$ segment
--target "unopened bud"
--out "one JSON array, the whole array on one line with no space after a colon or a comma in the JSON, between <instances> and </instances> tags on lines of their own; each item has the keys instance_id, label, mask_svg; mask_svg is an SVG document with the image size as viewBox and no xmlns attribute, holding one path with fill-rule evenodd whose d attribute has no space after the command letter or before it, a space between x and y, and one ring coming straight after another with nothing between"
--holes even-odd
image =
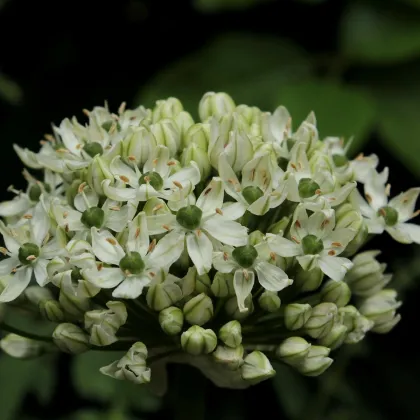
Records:
<instances>
[{"instance_id":1,"label":"unopened bud","mask_svg":"<svg viewBox=\"0 0 420 420\"><path fill-rule=\"evenodd\" d=\"M219 298L224 298L228 297L235 296L235 293L233 283L233 274L229 273L223 273L217 272L214 277L212 282L211 289L213 295Z\"/></svg>"},{"instance_id":2,"label":"unopened bud","mask_svg":"<svg viewBox=\"0 0 420 420\"><path fill-rule=\"evenodd\" d=\"M253 231L248 235L248 241L249 245L255 246L264 241L264 235L261 231L257 230Z\"/></svg>"},{"instance_id":3,"label":"unopened bud","mask_svg":"<svg viewBox=\"0 0 420 420\"><path fill-rule=\"evenodd\" d=\"M207 92L200 101L199 106L199 115L202 122L206 122L210 117L214 116L218 118L235 110L235 104L232 98L228 94L224 93Z\"/></svg>"},{"instance_id":4,"label":"unopened bud","mask_svg":"<svg viewBox=\"0 0 420 420\"><path fill-rule=\"evenodd\" d=\"M328 347L332 350L336 349L342 345L345 341L347 337L348 330L346 326L339 323L335 323L329 333L325 335L318 339L318 344L324 346Z\"/></svg>"},{"instance_id":5,"label":"unopened bud","mask_svg":"<svg viewBox=\"0 0 420 420\"><path fill-rule=\"evenodd\" d=\"M184 150L181 157L181 162L183 166L188 166L192 160L193 161L196 162L200 171L201 179L203 181L207 179L210 175L211 171L211 165L208 156L207 152L194 143L190 143Z\"/></svg>"},{"instance_id":6,"label":"unopened bud","mask_svg":"<svg viewBox=\"0 0 420 420\"><path fill-rule=\"evenodd\" d=\"M42 302L48 300L53 299L53 296L50 290L47 288L42 287L38 286L31 286L27 287L24 293L29 302L36 306L37 306Z\"/></svg>"},{"instance_id":7,"label":"unopened bud","mask_svg":"<svg viewBox=\"0 0 420 420\"><path fill-rule=\"evenodd\" d=\"M242 339L241 324L237 320L233 320L222 326L219 331L219 338L226 346L234 348L238 347L242 343Z\"/></svg>"},{"instance_id":8,"label":"unopened bud","mask_svg":"<svg viewBox=\"0 0 420 420\"><path fill-rule=\"evenodd\" d=\"M152 111L152 119L153 123L166 118L173 118L177 116L183 110L183 106L181 102L176 98L171 97L165 100L160 100L156 101L156 104Z\"/></svg>"},{"instance_id":9,"label":"unopened bud","mask_svg":"<svg viewBox=\"0 0 420 420\"><path fill-rule=\"evenodd\" d=\"M300 337L291 337L286 339L277 347L276 354L277 357L284 362L291 365L294 365L301 362L308 354L311 346L304 338Z\"/></svg>"},{"instance_id":10,"label":"unopened bud","mask_svg":"<svg viewBox=\"0 0 420 420\"><path fill-rule=\"evenodd\" d=\"M65 315L63 309L58 301L53 299L49 299L51 300L44 301L39 304L39 308L42 316L49 321L59 323L65 321Z\"/></svg>"},{"instance_id":11,"label":"unopened bud","mask_svg":"<svg viewBox=\"0 0 420 420\"><path fill-rule=\"evenodd\" d=\"M276 373L271 364L269 360L265 354L259 351L253 351L245 357L243 365L241 367L241 375L244 380L252 384L256 384L262 381L273 377Z\"/></svg>"},{"instance_id":12,"label":"unopened bud","mask_svg":"<svg viewBox=\"0 0 420 420\"><path fill-rule=\"evenodd\" d=\"M98 195L105 195L102 187L102 181L107 179L113 181L113 176L109 168L108 163L100 156L95 156L90 164L88 168L87 177L87 181L91 189L95 191Z\"/></svg>"},{"instance_id":13,"label":"unopened bud","mask_svg":"<svg viewBox=\"0 0 420 420\"><path fill-rule=\"evenodd\" d=\"M337 306L333 303L325 302L326 303L321 303L312 308L312 312L310 317L304 326L306 333L313 338L320 338L328 334L331 330L333 326L337 316L338 312Z\"/></svg>"},{"instance_id":14,"label":"unopened bud","mask_svg":"<svg viewBox=\"0 0 420 420\"><path fill-rule=\"evenodd\" d=\"M123 147L126 152L126 157L130 157L135 159L135 163L139 166L144 164L147 160L157 144L154 136L148 128L143 126L138 127L131 127L132 133L125 138L123 142Z\"/></svg>"},{"instance_id":15,"label":"unopened bud","mask_svg":"<svg viewBox=\"0 0 420 420\"><path fill-rule=\"evenodd\" d=\"M152 284L149 288L147 292L146 298L148 306L152 309L156 311L160 311L171 306L176 303L182 299L182 291L180 287L176 284L171 282L165 282L157 284Z\"/></svg>"},{"instance_id":16,"label":"unopened bud","mask_svg":"<svg viewBox=\"0 0 420 420\"><path fill-rule=\"evenodd\" d=\"M175 120L177 126L178 126L181 137L181 148L185 148L184 144L186 144L185 138L186 134L190 127L194 125L194 120L190 113L185 111L181 111L179 114L172 118Z\"/></svg>"},{"instance_id":17,"label":"unopened bud","mask_svg":"<svg viewBox=\"0 0 420 420\"><path fill-rule=\"evenodd\" d=\"M208 274L204 273L206 274L200 275L196 274L195 281L195 291L196 293L200 293L211 294L211 280Z\"/></svg>"},{"instance_id":18,"label":"unopened bud","mask_svg":"<svg viewBox=\"0 0 420 420\"><path fill-rule=\"evenodd\" d=\"M0 348L7 354L12 357L22 359L29 359L37 357L44 353L46 345L42 342L30 339L14 334L7 334L4 338L0 340Z\"/></svg>"},{"instance_id":19,"label":"unopened bud","mask_svg":"<svg viewBox=\"0 0 420 420\"><path fill-rule=\"evenodd\" d=\"M184 147L188 147L189 145L193 144L207 153L209 143L210 131L210 124L204 123L195 124L189 128L185 136L185 142Z\"/></svg>"},{"instance_id":20,"label":"unopened bud","mask_svg":"<svg viewBox=\"0 0 420 420\"><path fill-rule=\"evenodd\" d=\"M163 331L169 335L177 335L181 332L183 325L184 321L184 317L183 313L181 309L173 306L170 307L163 310L159 313L159 322Z\"/></svg>"},{"instance_id":21,"label":"unopened bud","mask_svg":"<svg viewBox=\"0 0 420 420\"><path fill-rule=\"evenodd\" d=\"M303 304L293 303L285 306L284 311L284 322L287 329L292 330L297 330L303 327L309 319L311 315L312 311L312 307L308 304Z\"/></svg>"},{"instance_id":22,"label":"unopened bud","mask_svg":"<svg viewBox=\"0 0 420 420\"><path fill-rule=\"evenodd\" d=\"M296 366L297 370L302 374L306 376L318 376L325 372L329 368L333 361L333 359L329 358L330 349L326 347L312 345L307 356L305 358L300 364Z\"/></svg>"},{"instance_id":23,"label":"unopened bud","mask_svg":"<svg viewBox=\"0 0 420 420\"><path fill-rule=\"evenodd\" d=\"M281 300L276 292L269 291L265 290L260 296L258 300L260 306L263 310L271 313L279 310L281 304Z\"/></svg>"},{"instance_id":24,"label":"unopened bud","mask_svg":"<svg viewBox=\"0 0 420 420\"><path fill-rule=\"evenodd\" d=\"M344 282L340 281L328 280L322 288L321 293L321 298L323 302L329 302L333 303L338 307L343 307L347 305L350 300L351 296L351 292L349 286Z\"/></svg>"},{"instance_id":25,"label":"unopened bud","mask_svg":"<svg viewBox=\"0 0 420 420\"><path fill-rule=\"evenodd\" d=\"M204 329L199 326L195 325L191 327L181 335L181 347L188 353L197 356L201 354L208 354L214 351L217 345L217 338L215 333L210 329Z\"/></svg>"},{"instance_id":26,"label":"unopened bud","mask_svg":"<svg viewBox=\"0 0 420 420\"><path fill-rule=\"evenodd\" d=\"M239 321L243 320L253 313L254 309L254 305L251 293L244 301L244 306L249 309L242 313L238 305L238 301L236 296L231 297L226 301L225 308L226 312L229 317Z\"/></svg>"},{"instance_id":27,"label":"unopened bud","mask_svg":"<svg viewBox=\"0 0 420 420\"><path fill-rule=\"evenodd\" d=\"M347 336L344 343L351 344L355 344L361 341L365 336L368 331L371 330L374 325L374 322L363 316L354 306L349 305L339 309L339 314L340 322L347 327Z\"/></svg>"},{"instance_id":28,"label":"unopened bud","mask_svg":"<svg viewBox=\"0 0 420 420\"><path fill-rule=\"evenodd\" d=\"M197 325L201 326L210 320L213 316L213 304L211 298L206 295L205 293L201 293L190 300L184 305L183 310L184 315L187 322L193 325Z\"/></svg>"},{"instance_id":29,"label":"unopened bud","mask_svg":"<svg viewBox=\"0 0 420 420\"><path fill-rule=\"evenodd\" d=\"M316 267L311 270L307 271L303 270L301 266L299 265L296 273L294 278L295 282L294 283L297 288L300 292L307 292L314 291L319 288L322 283L324 277L324 273L322 272L320 268Z\"/></svg>"},{"instance_id":30,"label":"unopened bud","mask_svg":"<svg viewBox=\"0 0 420 420\"><path fill-rule=\"evenodd\" d=\"M240 368L244 362L243 360L244 350L242 344L235 348L218 345L216 349L212 354L215 362L221 364L225 366L230 370L236 370Z\"/></svg>"},{"instance_id":31,"label":"unopened bud","mask_svg":"<svg viewBox=\"0 0 420 420\"><path fill-rule=\"evenodd\" d=\"M180 147L181 142L181 138L180 131L176 123L173 119L166 118L161 120L156 123L151 125L150 128L155 138L158 145L163 145L167 147L170 152L170 156L175 156Z\"/></svg>"},{"instance_id":32,"label":"unopened bud","mask_svg":"<svg viewBox=\"0 0 420 420\"><path fill-rule=\"evenodd\" d=\"M89 336L79 327L73 324L69 323L63 323L58 325L55 329L53 333L53 341L61 351L72 354L79 354L88 351L90 347L89 342Z\"/></svg>"}]
</instances>

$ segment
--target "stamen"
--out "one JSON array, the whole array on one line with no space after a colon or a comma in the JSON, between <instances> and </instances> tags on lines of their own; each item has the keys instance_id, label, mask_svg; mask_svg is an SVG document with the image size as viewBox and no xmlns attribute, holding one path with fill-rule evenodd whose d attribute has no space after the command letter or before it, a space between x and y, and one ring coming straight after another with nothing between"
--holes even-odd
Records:
<instances>
[{"instance_id":1,"label":"stamen","mask_svg":"<svg viewBox=\"0 0 420 420\"><path fill-rule=\"evenodd\" d=\"M29 214L26 214L22 216L24 219L32 219L33 217L33 216Z\"/></svg>"},{"instance_id":2,"label":"stamen","mask_svg":"<svg viewBox=\"0 0 420 420\"><path fill-rule=\"evenodd\" d=\"M217 208L215 209L216 213L218 213L219 215L223 215L223 211L219 208Z\"/></svg>"},{"instance_id":3,"label":"stamen","mask_svg":"<svg viewBox=\"0 0 420 420\"><path fill-rule=\"evenodd\" d=\"M123 175L120 175L119 177L124 183L128 183L129 182L129 178Z\"/></svg>"},{"instance_id":4,"label":"stamen","mask_svg":"<svg viewBox=\"0 0 420 420\"><path fill-rule=\"evenodd\" d=\"M113 238L106 238L106 241L112 245L114 245L114 247L117 243Z\"/></svg>"},{"instance_id":5,"label":"stamen","mask_svg":"<svg viewBox=\"0 0 420 420\"><path fill-rule=\"evenodd\" d=\"M135 234L135 238L138 238L140 234L141 231L140 228L137 228Z\"/></svg>"},{"instance_id":6,"label":"stamen","mask_svg":"<svg viewBox=\"0 0 420 420\"><path fill-rule=\"evenodd\" d=\"M80 184L78 188L78 193L82 193L87 184L88 183L84 182Z\"/></svg>"},{"instance_id":7,"label":"stamen","mask_svg":"<svg viewBox=\"0 0 420 420\"><path fill-rule=\"evenodd\" d=\"M204 195L206 196L207 195L211 192L212 188L208 188L208 189L204 191Z\"/></svg>"},{"instance_id":8,"label":"stamen","mask_svg":"<svg viewBox=\"0 0 420 420\"><path fill-rule=\"evenodd\" d=\"M224 261L227 261L228 259L228 254L225 250L225 252L223 252L223 257Z\"/></svg>"},{"instance_id":9,"label":"stamen","mask_svg":"<svg viewBox=\"0 0 420 420\"><path fill-rule=\"evenodd\" d=\"M25 259L29 261L34 261L37 257L34 255L30 255Z\"/></svg>"},{"instance_id":10,"label":"stamen","mask_svg":"<svg viewBox=\"0 0 420 420\"><path fill-rule=\"evenodd\" d=\"M295 224L295 225L297 228L301 228L301 224L298 219L297 221L296 219Z\"/></svg>"},{"instance_id":11,"label":"stamen","mask_svg":"<svg viewBox=\"0 0 420 420\"><path fill-rule=\"evenodd\" d=\"M270 252L270 257L274 262L276 258L276 254L274 252Z\"/></svg>"},{"instance_id":12,"label":"stamen","mask_svg":"<svg viewBox=\"0 0 420 420\"><path fill-rule=\"evenodd\" d=\"M147 252L149 253L153 251L155 247L157 242L156 239L153 239L151 243L149 245L148 250Z\"/></svg>"},{"instance_id":13,"label":"stamen","mask_svg":"<svg viewBox=\"0 0 420 420\"><path fill-rule=\"evenodd\" d=\"M294 236L291 237L291 238L295 243L300 244L301 242Z\"/></svg>"},{"instance_id":14,"label":"stamen","mask_svg":"<svg viewBox=\"0 0 420 420\"><path fill-rule=\"evenodd\" d=\"M83 109L82 111L88 118L90 115L90 111L86 109Z\"/></svg>"},{"instance_id":15,"label":"stamen","mask_svg":"<svg viewBox=\"0 0 420 420\"><path fill-rule=\"evenodd\" d=\"M342 247L342 244L339 242L332 242L332 244L330 244L334 247Z\"/></svg>"},{"instance_id":16,"label":"stamen","mask_svg":"<svg viewBox=\"0 0 420 420\"><path fill-rule=\"evenodd\" d=\"M337 253L333 250L330 250L328 253L328 255L333 256L337 255L335 254Z\"/></svg>"},{"instance_id":17,"label":"stamen","mask_svg":"<svg viewBox=\"0 0 420 420\"><path fill-rule=\"evenodd\" d=\"M178 181L173 181L173 184L180 189L184 188L183 187L182 184Z\"/></svg>"},{"instance_id":18,"label":"stamen","mask_svg":"<svg viewBox=\"0 0 420 420\"><path fill-rule=\"evenodd\" d=\"M166 230L169 231L172 229L167 225L165 224L161 226Z\"/></svg>"},{"instance_id":19,"label":"stamen","mask_svg":"<svg viewBox=\"0 0 420 420\"><path fill-rule=\"evenodd\" d=\"M132 155L129 155L128 158L128 160L132 161L136 161L136 157Z\"/></svg>"},{"instance_id":20,"label":"stamen","mask_svg":"<svg viewBox=\"0 0 420 420\"><path fill-rule=\"evenodd\" d=\"M163 204L159 204L155 206L152 210L152 212L156 212L164 207L164 206Z\"/></svg>"},{"instance_id":21,"label":"stamen","mask_svg":"<svg viewBox=\"0 0 420 420\"><path fill-rule=\"evenodd\" d=\"M248 270L244 269L243 270L243 274L246 280L250 279L249 278L249 275Z\"/></svg>"}]
</instances>

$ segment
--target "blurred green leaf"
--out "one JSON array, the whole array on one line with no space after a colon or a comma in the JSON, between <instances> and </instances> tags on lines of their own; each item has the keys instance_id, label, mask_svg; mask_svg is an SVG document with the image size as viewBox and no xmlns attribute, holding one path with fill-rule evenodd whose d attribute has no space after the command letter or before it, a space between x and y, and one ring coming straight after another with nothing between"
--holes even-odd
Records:
<instances>
[{"instance_id":1,"label":"blurred green leaf","mask_svg":"<svg viewBox=\"0 0 420 420\"><path fill-rule=\"evenodd\" d=\"M399 9L396 4L392 9L386 8L381 4L375 7L368 3L352 2L344 15L341 27L341 47L344 54L351 60L364 63L389 63L407 59L420 54L420 17Z\"/></svg>"},{"instance_id":2,"label":"blurred green leaf","mask_svg":"<svg viewBox=\"0 0 420 420\"><path fill-rule=\"evenodd\" d=\"M57 369L55 355L46 355L41 358L31 361L34 364L36 364L36 374L32 376L30 386L30 390L38 397L39 401L42 405L47 405L51 400L54 394L55 389L57 382Z\"/></svg>"},{"instance_id":3,"label":"blurred green leaf","mask_svg":"<svg viewBox=\"0 0 420 420\"><path fill-rule=\"evenodd\" d=\"M268 1L274 1L272 0L194 0L194 6L199 10L203 12L216 12L226 10L238 10L245 9L250 7L255 6Z\"/></svg>"},{"instance_id":4,"label":"blurred green leaf","mask_svg":"<svg viewBox=\"0 0 420 420\"><path fill-rule=\"evenodd\" d=\"M131 416L124 413L118 410L113 410L105 411L93 409L84 409L77 412L61 420L136 420L141 420L140 418Z\"/></svg>"},{"instance_id":5,"label":"blurred green leaf","mask_svg":"<svg viewBox=\"0 0 420 420\"><path fill-rule=\"evenodd\" d=\"M354 153L360 149L367 138L374 122L375 110L375 104L370 95L359 89L326 81L309 81L304 83L292 84L281 87L278 104L283 104L289 110L296 125L306 118L310 111L314 111L317 118L317 124L321 137L330 136L343 136L347 138L354 136L354 140L349 152Z\"/></svg>"},{"instance_id":6,"label":"blurred green leaf","mask_svg":"<svg viewBox=\"0 0 420 420\"><path fill-rule=\"evenodd\" d=\"M13 105L18 105L21 101L23 96L23 92L19 85L15 82L2 73L0 73L0 97L4 99Z\"/></svg>"},{"instance_id":7,"label":"blurred green leaf","mask_svg":"<svg viewBox=\"0 0 420 420\"><path fill-rule=\"evenodd\" d=\"M244 103L270 109L276 106L281 86L307 78L311 72L311 65L309 60L301 49L288 41L268 36L258 36L254 34L229 34L216 39L200 51L184 58L168 67L146 84L137 97L137 102L151 107L156 100L171 96L178 97L183 103L186 109L196 115L198 103L203 94L208 91L225 91L231 95L237 104Z\"/></svg>"}]
</instances>

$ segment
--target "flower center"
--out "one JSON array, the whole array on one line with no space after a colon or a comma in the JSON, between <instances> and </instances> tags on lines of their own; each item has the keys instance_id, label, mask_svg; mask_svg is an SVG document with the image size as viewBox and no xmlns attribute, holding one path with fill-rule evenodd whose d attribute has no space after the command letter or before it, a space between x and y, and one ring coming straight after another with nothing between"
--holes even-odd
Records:
<instances>
[{"instance_id":1,"label":"flower center","mask_svg":"<svg viewBox=\"0 0 420 420\"><path fill-rule=\"evenodd\" d=\"M302 240L302 246L303 250L306 255L315 255L320 253L324 248L322 240L318 239L315 235L306 235Z\"/></svg>"},{"instance_id":2,"label":"flower center","mask_svg":"<svg viewBox=\"0 0 420 420\"><path fill-rule=\"evenodd\" d=\"M233 257L239 265L244 268L248 268L252 266L258 256L258 253L255 247L251 245L246 245L244 246L236 247L232 254Z\"/></svg>"},{"instance_id":3,"label":"flower center","mask_svg":"<svg viewBox=\"0 0 420 420\"><path fill-rule=\"evenodd\" d=\"M34 184L30 186L28 193L30 200L35 202L39 201L40 196L42 193L43 192L40 185L38 184ZM50 193L51 192L51 188L49 184L45 184L45 182L43 185L46 192Z\"/></svg>"},{"instance_id":4,"label":"flower center","mask_svg":"<svg viewBox=\"0 0 420 420\"><path fill-rule=\"evenodd\" d=\"M190 230L196 229L200 226L202 215L202 210L198 207L194 205L189 205L178 210L176 217L177 222L183 227Z\"/></svg>"},{"instance_id":5,"label":"flower center","mask_svg":"<svg viewBox=\"0 0 420 420\"><path fill-rule=\"evenodd\" d=\"M36 244L27 242L29 243L25 243L19 248L18 255L19 260L22 264L27 265L31 264L40 254L40 250L38 246Z\"/></svg>"},{"instance_id":6,"label":"flower center","mask_svg":"<svg viewBox=\"0 0 420 420\"><path fill-rule=\"evenodd\" d=\"M91 207L83 212L81 219L81 221L85 226L89 228L93 227L100 228L103 224L105 216L104 212L101 208L95 207Z\"/></svg>"},{"instance_id":7,"label":"flower center","mask_svg":"<svg viewBox=\"0 0 420 420\"><path fill-rule=\"evenodd\" d=\"M76 281L82 279L81 272L80 268L76 267L72 269L71 275L71 279L74 281Z\"/></svg>"},{"instance_id":8,"label":"flower center","mask_svg":"<svg viewBox=\"0 0 420 420\"><path fill-rule=\"evenodd\" d=\"M258 187L254 186L248 186L243 189L242 194L245 199L248 203L249 204L251 204L258 200L258 199L264 195L263 191Z\"/></svg>"},{"instance_id":9,"label":"flower center","mask_svg":"<svg viewBox=\"0 0 420 420\"><path fill-rule=\"evenodd\" d=\"M139 182L140 184L144 184L148 183L149 184L156 190L160 190L163 186L163 180L161 176L156 172L152 171L146 173L141 176Z\"/></svg>"},{"instance_id":10,"label":"flower center","mask_svg":"<svg viewBox=\"0 0 420 420\"><path fill-rule=\"evenodd\" d=\"M121 131L121 127L119 123L113 120L109 120L105 122L100 126L105 130L105 131L110 132L111 128L116 125L117 131Z\"/></svg>"},{"instance_id":11,"label":"flower center","mask_svg":"<svg viewBox=\"0 0 420 420\"><path fill-rule=\"evenodd\" d=\"M139 253L134 251L126 254L120 261L119 265L122 271L126 273L127 271L131 274L138 274L142 273L145 267L144 261L142 259Z\"/></svg>"},{"instance_id":12,"label":"flower center","mask_svg":"<svg viewBox=\"0 0 420 420\"><path fill-rule=\"evenodd\" d=\"M348 158L344 155L342 155L336 154L332 156L333 161L336 167L342 167L348 164Z\"/></svg>"},{"instance_id":13,"label":"flower center","mask_svg":"<svg viewBox=\"0 0 420 420\"><path fill-rule=\"evenodd\" d=\"M378 217L383 217L386 225L389 226L393 226L397 224L398 220L398 211L391 207L387 206L380 208L377 213Z\"/></svg>"},{"instance_id":14,"label":"flower center","mask_svg":"<svg viewBox=\"0 0 420 420\"><path fill-rule=\"evenodd\" d=\"M97 142L94 142L85 144L83 149L87 154L93 158L94 157L97 155L102 155L103 153L103 148L101 144Z\"/></svg>"},{"instance_id":15,"label":"flower center","mask_svg":"<svg viewBox=\"0 0 420 420\"><path fill-rule=\"evenodd\" d=\"M309 198L315 195L318 190L320 190L320 187L318 183L309 178L302 178L299 183L298 189L300 197L303 198Z\"/></svg>"}]
</instances>

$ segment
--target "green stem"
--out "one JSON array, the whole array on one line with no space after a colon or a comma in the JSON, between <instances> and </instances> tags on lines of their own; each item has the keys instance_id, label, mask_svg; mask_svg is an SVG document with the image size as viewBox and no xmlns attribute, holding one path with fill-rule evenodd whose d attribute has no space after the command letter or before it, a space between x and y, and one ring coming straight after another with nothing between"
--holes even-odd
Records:
<instances>
[{"instance_id":1,"label":"green stem","mask_svg":"<svg viewBox=\"0 0 420 420\"><path fill-rule=\"evenodd\" d=\"M53 341L52 337L39 336L39 335L28 332L23 331L15 327L9 325L5 323L1 323L0 326L0 330L2 330L19 335L19 336L38 341L40 341L52 343Z\"/></svg>"},{"instance_id":2,"label":"green stem","mask_svg":"<svg viewBox=\"0 0 420 420\"><path fill-rule=\"evenodd\" d=\"M150 364L151 364L169 356L175 355L181 353L179 349L172 349L162 353L152 356L147 359L147 363Z\"/></svg>"}]
</instances>

